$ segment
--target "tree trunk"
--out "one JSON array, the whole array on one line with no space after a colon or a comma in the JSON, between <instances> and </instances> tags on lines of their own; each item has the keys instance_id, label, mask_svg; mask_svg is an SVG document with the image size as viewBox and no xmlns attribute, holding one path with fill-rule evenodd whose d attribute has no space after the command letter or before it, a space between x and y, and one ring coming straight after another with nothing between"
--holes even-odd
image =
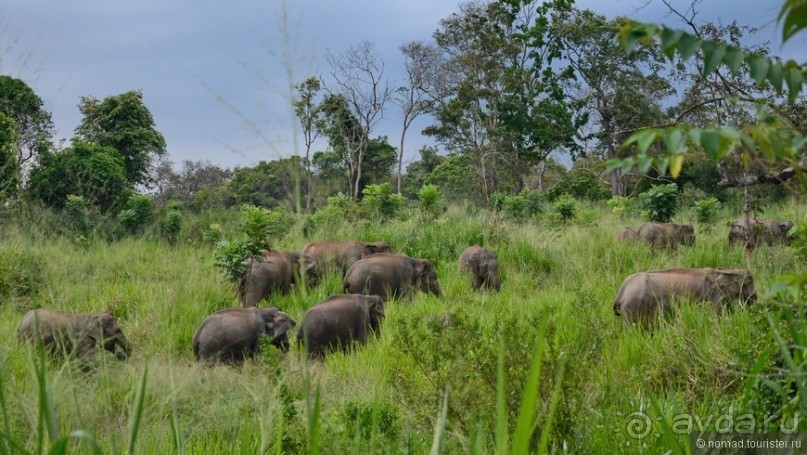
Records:
<instances>
[{"instance_id":1,"label":"tree trunk","mask_svg":"<svg viewBox=\"0 0 807 455\"><path fill-rule=\"evenodd\" d=\"M401 195L402 177L402 163L404 151L404 145L405 137L408 127L405 122L404 125L401 136L399 149L398 156L397 181L397 193Z\"/></svg>"}]
</instances>

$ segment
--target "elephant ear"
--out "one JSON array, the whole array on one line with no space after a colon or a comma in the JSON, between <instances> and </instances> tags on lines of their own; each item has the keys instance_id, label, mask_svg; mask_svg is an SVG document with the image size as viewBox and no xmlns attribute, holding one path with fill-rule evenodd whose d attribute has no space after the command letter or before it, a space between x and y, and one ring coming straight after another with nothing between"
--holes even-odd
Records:
<instances>
[{"instance_id":1,"label":"elephant ear","mask_svg":"<svg viewBox=\"0 0 807 455\"><path fill-rule=\"evenodd\" d=\"M415 259L413 265L414 275L418 278L422 276L427 268L427 263L430 262L424 259Z\"/></svg>"},{"instance_id":2,"label":"elephant ear","mask_svg":"<svg viewBox=\"0 0 807 455\"><path fill-rule=\"evenodd\" d=\"M297 324L285 313L279 310L275 310L265 317L265 326L266 332L270 334L272 338L276 338L287 332Z\"/></svg>"},{"instance_id":3,"label":"elephant ear","mask_svg":"<svg viewBox=\"0 0 807 455\"><path fill-rule=\"evenodd\" d=\"M370 313L375 315L379 318L385 317L384 306L383 299L379 296L374 295L369 297L370 301L369 308Z\"/></svg>"}]
</instances>

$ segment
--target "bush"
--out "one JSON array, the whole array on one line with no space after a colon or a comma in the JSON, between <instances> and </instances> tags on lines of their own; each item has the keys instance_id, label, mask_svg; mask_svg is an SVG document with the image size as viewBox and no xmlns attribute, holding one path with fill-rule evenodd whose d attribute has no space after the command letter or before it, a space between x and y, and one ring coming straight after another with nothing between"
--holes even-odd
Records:
<instances>
[{"instance_id":1,"label":"bush","mask_svg":"<svg viewBox=\"0 0 807 455\"><path fill-rule=\"evenodd\" d=\"M44 277L42 272L45 259L26 250L12 245L11 248L0 250L0 297L5 298L15 296L29 296L34 294L45 282Z\"/></svg>"},{"instance_id":2,"label":"bush","mask_svg":"<svg viewBox=\"0 0 807 455\"><path fill-rule=\"evenodd\" d=\"M120 211L117 216L118 221L127 233L136 233L142 231L148 223L150 223L153 217L153 203L151 197L135 194L129 197L123 210Z\"/></svg>"},{"instance_id":3,"label":"bush","mask_svg":"<svg viewBox=\"0 0 807 455\"><path fill-rule=\"evenodd\" d=\"M177 242L182 226L183 215L181 203L175 202L165 205L162 215L157 224L159 234L161 238L173 244Z\"/></svg>"},{"instance_id":4,"label":"bush","mask_svg":"<svg viewBox=\"0 0 807 455\"><path fill-rule=\"evenodd\" d=\"M522 220L539 215L542 211L543 197L539 191L535 190L524 190L520 195L512 196L497 192L490 195L490 206L494 211L502 212L512 219Z\"/></svg>"},{"instance_id":5,"label":"bush","mask_svg":"<svg viewBox=\"0 0 807 455\"><path fill-rule=\"evenodd\" d=\"M559 216L562 221L566 222L574 218L576 213L576 201L570 194L563 194L557 198L553 206L553 211Z\"/></svg>"},{"instance_id":6,"label":"bush","mask_svg":"<svg viewBox=\"0 0 807 455\"><path fill-rule=\"evenodd\" d=\"M361 205L370 215L382 218L390 218L399 214L406 204L405 198L401 195L392 192L390 182L373 185L367 185L362 192L364 196L361 201Z\"/></svg>"},{"instance_id":7,"label":"bush","mask_svg":"<svg viewBox=\"0 0 807 455\"><path fill-rule=\"evenodd\" d=\"M436 185L424 185L418 193L419 209L424 216L431 218L435 218L447 210L443 194Z\"/></svg>"},{"instance_id":8,"label":"bush","mask_svg":"<svg viewBox=\"0 0 807 455\"><path fill-rule=\"evenodd\" d=\"M708 198L708 194L701 189L695 186L691 182L687 182L684 186L678 198L678 205L684 209L693 208L697 202Z\"/></svg>"},{"instance_id":9,"label":"bush","mask_svg":"<svg viewBox=\"0 0 807 455\"><path fill-rule=\"evenodd\" d=\"M261 250L272 250L271 241L285 235L290 230L293 223L293 218L283 210L270 211L262 207L250 205L242 205L240 209L241 215L241 220L239 224L239 231L245 239L219 242L216 249L216 264L222 271L228 280L235 282L248 272L248 267L244 262L250 257L260 257Z\"/></svg>"},{"instance_id":10,"label":"bush","mask_svg":"<svg viewBox=\"0 0 807 455\"><path fill-rule=\"evenodd\" d=\"M678 206L678 193L676 184L672 183L670 184L654 186L649 190L640 194L638 199L639 205L643 218L648 221L669 222L675 214Z\"/></svg>"},{"instance_id":11,"label":"bush","mask_svg":"<svg viewBox=\"0 0 807 455\"><path fill-rule=\"evenodd\" d=\"M693 210L696 221L702 226L703 230L708 232L714 225L718 217L719 211L721 207L721 203L716 198L713 197L701 200L694 203Z\"/></svg>"},{"instance_id":12,"label":"bush","mask_svg":"<svg viewBox=\"0 0 807 455\"><path fill-rule=\"evenodd\" d=\"M625 218L635 207L635 201L629 198L620 196L615 196L607 201L607 205L611 207L612 213L616 215L621 218Z\"/></svg>"},{"instance_id":13,"label":"bush","mask_svg":"<svg viewBox=\"0 0 807 455\"><path fill-rule=\"evenodd\" d=\"M89 205L82 196L74 195L68 195L66 201L63 212L63 216L65 221L65 225L74 239L83 239L83 244L91 236L95 223L93 219Z\"/></svg>"}]
</instances>

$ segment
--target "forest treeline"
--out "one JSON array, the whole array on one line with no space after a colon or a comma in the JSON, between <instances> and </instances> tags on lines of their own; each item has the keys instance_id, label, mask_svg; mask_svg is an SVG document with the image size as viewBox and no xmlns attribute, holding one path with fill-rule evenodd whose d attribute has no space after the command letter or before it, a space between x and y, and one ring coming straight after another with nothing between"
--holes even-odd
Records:
<instances>
[{"instance_id":1,"label":"forest treeline","mask_svg":"<svg viewBox=\"0 0 807 455\"><path fill-rule=\"evenodd\" d=\"M703 59L673 61L665 57L666 50L658 46L637 46L627 53L616 36L628 20L621 17L610 19L588 10L577 9L569 0L468 2L440 21L430 40L415 40L400 45L406 80L393 84L384 72L385 65L372 42L359 42L343 52L326 55L327 70L297 83L294 109L304 150L281 159L261 161L256 166L227 169L205 161L171 162L164 138L137 90L105 98L83 97L77 106L84 117L68 143L55 141L53 123L40 98L24 80L0 75L0 199L8 206L30 204L92 212L103 218L117 218L124 223L146 204L154 210L186 209L196 211L252 205L311 213L328 205L328 198L340 194L357 201L367 194L379 194L399 205L436 189L447 203L467 202L480 206L525 205L530 201L551 202L566 194L576 199L607 200L613 197L635 197L671 180L652 167L630 171L606 170L607 161L636 154L635 146L622 146L632 134L643 129L680 124L739 128L756 120L748 101L763 100L803 132L805 96L784 98L769 84L758 84L747 72L703 71ZM778 171L769 163L730 156L717 162L693 151L674 182L685 199L735 200L736 190L717 186L725 178ZM694 36L735 45L743 52L768 55L768 44L747 46L756 29L736 23L696 22L694 13L680 16ZM438 147L425 146L414 154L404 146L414 120L421 116L429 123L422 133L433 138ZM783 198L797 187L784 185L754 188L757 206ZM401 119L400 138L377 135L379 119L395 115Z\"/></svg>"}]
</instances>

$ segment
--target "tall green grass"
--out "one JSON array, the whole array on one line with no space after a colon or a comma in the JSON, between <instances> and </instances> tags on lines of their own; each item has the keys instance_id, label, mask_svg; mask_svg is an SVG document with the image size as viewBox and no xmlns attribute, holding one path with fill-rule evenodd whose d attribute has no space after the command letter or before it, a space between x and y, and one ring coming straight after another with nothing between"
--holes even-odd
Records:
<instances>
[{"instance_id":1,"label":"tall green grass","mask_svg":"<svg viewBox=\"0 0 807 455\"><path fill-rule=\"evenodd\" d=\"M804 381L787 373L802 368L792 347L804 345L804 312L764 294L778 275L799 266L788 247L759 248L752 261L760 302L719 316L698 303L685 304L652 333L625 328L610 308L617 290L626 276L638 271L674 267L744 267L743 250L727 246L727 212L710 233L699 233L696 247L658 253L646 246L614 242L613 236L622 226L638 227L639 219L618 220L605 206L584 206L595 222L559 224L546 220L519 222L482 211L467 214L455 207L432 223L416 217L379 223L336 224L305 239L299 226L276 244L283 249L299 249L310 240L330 238L385 239L394 250L435 261L445 298L419 294L410 300L389 302L379 338L349 354L336 353L322 362L307 362L296 346L285 356L267 345L262 356L239 367L205 368L194 361L189 342L198 324L211 312L237 304L233 287L214 268L213 247L202 235L211 223L224 223L222 231L231 232L225 217L210 214L190 221L175 246L144 237L77 245L71 238L6 224L0 246L0 283L7 283L0 315L0 453L396 453L655 452L688 448L688 436L668 431L669 418L679 412L715 416L732 408L761 418L804 410ZM105 356L91 371L43 355L18 341L15 330L24 312L40 306L82 312L113 311L135 349L126 363ZM469 244L482 244L499 252L502 292L472 292L470 278L457 272L457 256ZM339 277L332 276L314 288L270 299L299 322L309 307L342 289ZM638 440L627 433L628 415L645 411L652 421L651 436ZM791 204L776 208L769 216L802 220L806 207Z\"/></svg>"}]
</instances>

